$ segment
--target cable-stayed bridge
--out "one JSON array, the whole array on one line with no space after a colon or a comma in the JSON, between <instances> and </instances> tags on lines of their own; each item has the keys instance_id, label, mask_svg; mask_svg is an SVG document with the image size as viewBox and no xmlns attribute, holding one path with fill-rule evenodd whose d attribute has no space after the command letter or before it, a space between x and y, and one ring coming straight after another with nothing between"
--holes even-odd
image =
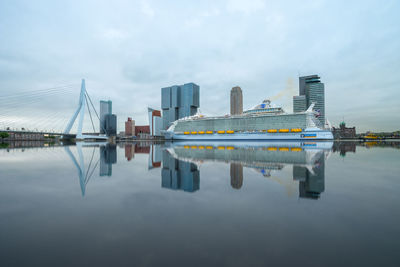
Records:
<instances>
[{"instance_id":1,"label":"cable-stayed bridge","mask_svg":"<svg viewBox=\"0 0 400 267\"><path fill-rule=\"evenodd\" d=\"M17 133L23 136L34 133L46 135L61 136L65 138L74 138L82 140L89 139L95 139L108 140L107 136L99 134L101 125L99 115L86 89L85 79L82 79L78 104L73 104L67 99L72 100L72 96L78 89L78 85L67 85L38 90L21 92L0 96L0 131ZM90 119L85 121L85 113L89 113L86 117ZM72 107L75 108L74 112L70 112ZM98 131L95 125L98 125Z\"/></svg>"}]
</instances>

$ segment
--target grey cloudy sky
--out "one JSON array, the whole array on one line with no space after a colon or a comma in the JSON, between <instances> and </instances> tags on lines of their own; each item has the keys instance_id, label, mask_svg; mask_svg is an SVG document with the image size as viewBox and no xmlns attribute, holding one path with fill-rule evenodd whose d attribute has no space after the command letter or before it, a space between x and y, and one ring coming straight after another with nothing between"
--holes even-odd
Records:
<instances>
[{"instance_id":1,"label":"grey cloudy sky","mask_svg":"<svg viewBox=\"0 0 400 267\"><path fill-rule=\"evenodd\" d=\"M259 103L262 99L270 97L291 112L292 95L298 92L298 75L319 74L325 85L326 95L327 117L335 126L344 118L348 125L356 125L359 131L372 130L400 130L400 1L225 1L157 1L153 0L129 1L13 1L1 0L0 8L0 96L24 90L37 90L63 84L77 84L76 91L59 99L44 100L38 108L49 110L70 116L78 99L80 78L85 78L89 94L95 99L111 99L121 128L127 116L131 116L140 124L147 123L147 107L160 108L160 87L193 82L201 86L201 113L212 115L229 113L229 92L232 86L241 85L244 95L244 107L249 108Z\"/></svg>"}]
</instances>

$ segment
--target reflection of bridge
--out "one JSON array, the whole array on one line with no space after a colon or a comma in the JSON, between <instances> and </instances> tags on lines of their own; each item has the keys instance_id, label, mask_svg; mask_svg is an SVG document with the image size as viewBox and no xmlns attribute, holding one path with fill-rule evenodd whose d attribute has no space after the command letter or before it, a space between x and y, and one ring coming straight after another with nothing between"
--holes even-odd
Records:
<instances>
[{"instance_id":1,"label":"reflection of bridge","mask_svg":"<svg viewBox=\"0 0 400 267\"><path fill-rule=\"evenodd\" d=\"M117 160L116 145L105 143L100 143L90 144L79 142L76 145L78 156L78 161L72 152L69 146L65 146L64 148L71 160L74 164L77 170L81 189L82 196L84 196L86 192L86 187L100 161L100 176L112 176L112 164L116 164ZM88 165L85 165L84 156L82 149L83 146L88 147L93 147L91 157ZM94 162L95 149L99 147L100 155L96 162Z\"/></svg>"}]
</instances>

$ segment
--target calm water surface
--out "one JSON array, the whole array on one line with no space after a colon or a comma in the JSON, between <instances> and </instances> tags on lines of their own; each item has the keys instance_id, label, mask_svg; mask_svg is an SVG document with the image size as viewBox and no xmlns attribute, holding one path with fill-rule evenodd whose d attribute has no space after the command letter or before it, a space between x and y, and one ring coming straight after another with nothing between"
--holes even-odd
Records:
<instances>
[{"instance_id":1,"label":"calm water surface","mask_svg":"<svg viewBox=\"0 0 400 267\"><path fill-rule=\"evenodd\" d=\"M400 266L400 228L400 145L395 143L384 146L374 143L311 143L193 143L156 144L148 143L108 145L88 144L59 147L17 148L0 149L0 266L278 266Z\"/></svg>"}]
</instances>

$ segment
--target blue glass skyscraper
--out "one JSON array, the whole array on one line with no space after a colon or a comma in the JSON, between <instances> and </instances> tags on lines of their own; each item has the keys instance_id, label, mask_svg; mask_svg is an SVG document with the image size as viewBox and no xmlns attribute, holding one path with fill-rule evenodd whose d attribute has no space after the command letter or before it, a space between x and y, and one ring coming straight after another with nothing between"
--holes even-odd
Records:
<instances>
[{"instance_id":1,"label":"blue glass skyscraper","mask_svg":"<svg viewBox=\"0 0 400 267\"><path fill-rule=\"evenodd\" d=\"M186 117L195 115L200 105L199 96L200 87L193 83L188 83L183 85L176 85L169 87L161 88L162 100L163 124L163 129L167 129L171 123L178 119Z\"/></svg>"},{"instance_id":2,"label":"blue glass skyscraper","mask_svg":"<svg viewBox=\"0 0 400 267\"><path fill-rule=\"evenodd\" d=\"M320 82L320 77L317 75L312 75L306 76L299 77L299 96L293 96L293 112L300 112L305 111L314 101L315 103L314 110L318 112L318 118L323 128L325 124L325 101L324 84Z\"/></svg>"}]
</instances>

